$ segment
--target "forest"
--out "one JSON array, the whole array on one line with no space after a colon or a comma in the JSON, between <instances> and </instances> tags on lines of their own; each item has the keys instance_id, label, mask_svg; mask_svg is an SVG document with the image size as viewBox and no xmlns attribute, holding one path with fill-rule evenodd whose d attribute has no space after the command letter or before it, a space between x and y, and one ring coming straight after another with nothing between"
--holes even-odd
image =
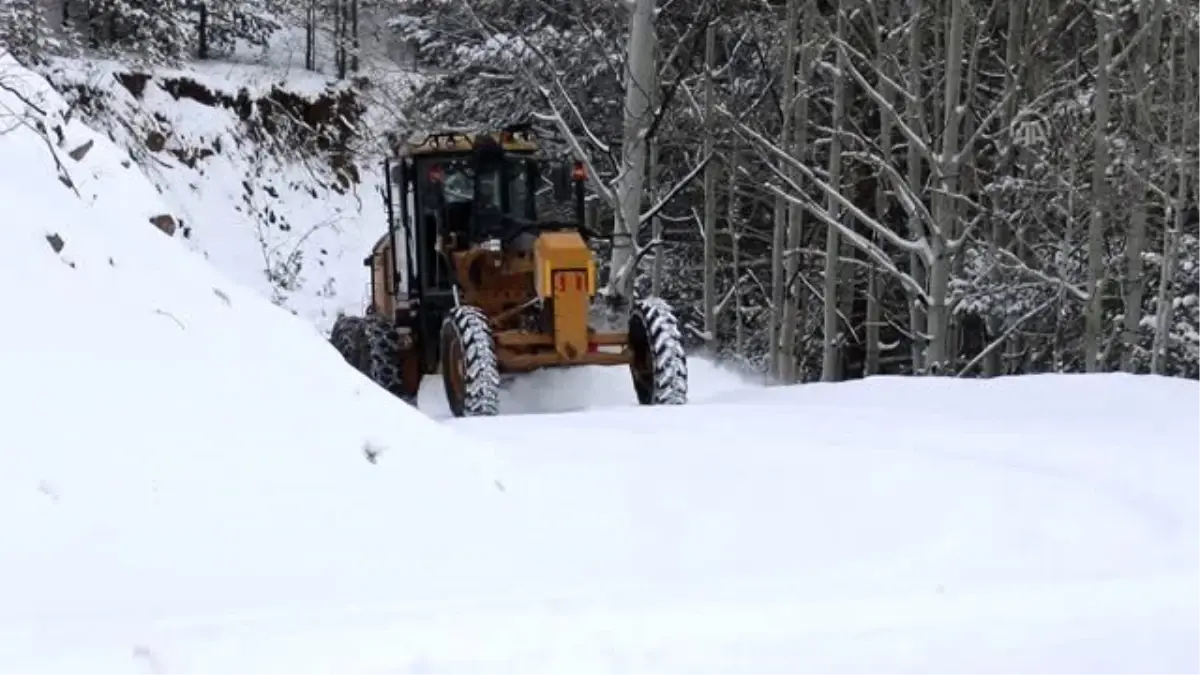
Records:
<instances>
[{"instance_id":1,"label":"forest","mask_svg":"<svg viewBox=\"0 0 1200 675\"><path fill-rule=\"evenodd\" d=\"M373 68L410 69L421 83L396 113L402 129L363 130L381 136L441 128L533 123L553 149L587 164L593 225L608 235L603 247L605 299L615 307L636 293L662 295L677 307L692 347L764 373L776 382L836 381L878 374L931 374L972 377L1055 372L1129 372L1200 378L1200 219L1197 212L1200 117L1200 10L1178 0L310 0L188 0L0 0L0 42L30 64L49 54L106 54L145 64L218 57L237 40L261 45L285 25L334 44L334 75L369 85ZM306 65L319 69L315 46Z\"/></svg>"}]
</instances>

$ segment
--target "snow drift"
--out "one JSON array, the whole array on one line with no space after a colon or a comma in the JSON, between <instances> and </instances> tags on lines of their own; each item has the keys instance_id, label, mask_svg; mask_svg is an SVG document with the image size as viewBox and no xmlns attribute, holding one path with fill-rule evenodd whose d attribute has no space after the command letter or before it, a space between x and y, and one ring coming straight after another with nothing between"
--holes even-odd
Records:
<instances>
[{"instance_id":1,"label":"snow drift","mask_svg":"<svg viewBox=\"0 0 1200 675\"><path fill-rule=\"evenodd\" d=\"M153 616L168 606L189 616L283 606L336 590L364 579L422 579L412 590L430 588L429 572L452 570L491 542L485 515L497 490L486 443L469 440L414 411L351 370L313 327L221 275L149 222L170 209L125 151L65 114L65 101L42 80L4 55L0 63L0 204L0 299L8 318L0 343L0 629L0 669L46 667L45 656L69 650L74 622L105 616L106 631L119 632L124 621ZM106 632L81 627L77 639L103 641ZM433 500L439 504L437 523L423 514ZM420 557L404 546L420 540ZM56 647L38 650L44 638Z\"/></svg>"}]
</instances>

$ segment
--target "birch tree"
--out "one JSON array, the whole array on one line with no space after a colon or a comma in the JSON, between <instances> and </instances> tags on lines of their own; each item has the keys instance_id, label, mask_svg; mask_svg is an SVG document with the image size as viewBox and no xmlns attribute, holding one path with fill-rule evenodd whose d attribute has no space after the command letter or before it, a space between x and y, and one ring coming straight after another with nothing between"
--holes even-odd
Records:
<instances>
[{"instance_id":1,"label":"birch tree","mask_svg":"<svg viewBox=\"0 0 1200 675\"><path fill-rule=\"evenodd\" d=\"M885 16L877 18L874 4L867 4L874 22L886 28L876 33L876 59L875 70L878 74L878 87L882 100L881 108L894 109L895 95L891 82L895 74L891 67L891 50L897 43L890 37L900 16L900 0L889 0ZM864 374L868 376L878 373L880 369L881 345L881 300L883 280L875 265L870 265L868 272ZM881 157L886 161L892 161L893 151L892 137L893 129L891 117L884 112L880 117L879 145ZM884 222L891 205L886 191L881 184L875 191L874 214L877 221ZM873 235L873 244L879 245L878 235Z\"/></svg>"},{"instance_id":2,"label":"birch tree","mask_svg":"<svg viewBox=\"0 0 1200 675\"><path fill-rule=\"evenodd\" d=\"M1108 202L1107 170L1108 166L1108 139L1110 68L1112 41L1112 20L1108 0L1096 0L1095 16L1098 54L1095 100L1094 154L1092 175L1091 216L1088 231L1088 271L1086 290L1088 298L1083 353L1086 372L1092 373L1100 370L1100 340L1102 328L1102 299L1104 271L1103 248Z\"/></svg>"},{"instance_id":3,"label":"birch tree","mask_svg":"<svg viewBox=\"0 0 1200 675\"><path fill-rule=\"evenodd\" d=\"M903 132L907 144L906 173L906 184L903 189L910 195L918 195L922 193L923 179L921 143L914 142L912 137L921 124L923 115L922 56L923 31L921 18L923 10L922 0L910 0L910 22L908 48L908 67L907 96L904 107L908 130ZM909 249L908 254L909 269L915 283L906 289L909 311L909 327L913 337L911 359L914 373L925 371L926 318L923 301L914 294L913 287L922 288L925 282L924 262L919 249ZM919 240L925 236L926 226L912 209L906 209L908 229ZM878 96L877 101L881 109L881 115L895 120L896 115L884 96Z\"/></svg>"},{"instance_id":4,"label":"birch tree","mask_svg":"<svg viewBox=\"0 0 1200 675\"><path fill-rule=\"evenodd\" d=\"M1130 229L1126 245L1126 293L1124 299L1123 348L1121 354L1121 369L1127 372L1135 372L1135 356L1139 340L1144 288L1143 269L1143 255L1146 243L1148 185L1137 188L1137 196L1131 204ZM1132 80L1134 87L1136 162L1130 180L1136 186L1148 180L1151 157L1151 138L1153 131L1150 108L1152 95L1148 80L1161 45L1156 35L1150 38L1143 38L1133 61ZM1142 0L1139 11L1142 29L1157 35L1161 17L1162 0Z\"/></svg>"},{"instance_id":5,"label":"birch tree","mask_svg":"<svg viewBox=\"0 0 1200 675\"><path fill-rule=\"evenodd\" d=\"M838 226L833 224L841 220L841 208L831 192L826 195L827 226L824 270L823 307L822 381L831 382L840 380L840 339L838 328L838 289L841 240ZM842 177L842 135L845 111L845 73L848 65L846 49L840 47L846 41L847 4L849 0L839 0L836 5L836 24L835 43L839 46L836 51L836 70L833 74L833 96L832 129L828 161L829 182L833 189L839 191Z\"/></svg>"},{"instance_id":6,"label":"birch tree","mask_svg":"<svg viewBox=\"0 0 1200 675\"><path fill-rule=\"evenodd\" d=\"M786 318L785 307L789 302L784 260L786 256L789 205L785 197L778 194L775 198L771 255L771 318L768 360L772 377L785 382L791 381L786 377L784 362L793 360L790 343L785 345L782 339ZM797 27L800 3L805 0L787 0L785 12L783 59L780 71L781 92L780 99L780 127L778 148L787 148L791 146L793 132L796 79L795 75L798 46ZM790 174L789 157L780 162L778 171Z\"/></svg>"},{"instance_id":7,"label":"birch tree","mask_svg":"<svg viewBox=\"0 0 1200 675\"><path fill-rule=\"evenodd\" d=\"M1167 83L1167 100L1174 104L1168 118L1167 140L1176 139L1177 149L1172 163L1175 171L1176 191L1173 199L1168 198L1164 210L1164 225L1158 293L1156 299L1156 312L1150 359L1150 372L1154 374L1164 373L1170 339L1171 320L1175 309L1171 289L1175 275L1188 197L1188 186L1197 183L1190 169L1194 169L1194 159L1187 159L1189 149L1197 153L1197 117L1200 112L1200 95L1194 82L1196 73L1195 62L1191 57L1186 23L1180 22L1181 26L1171 28L1167 53L1168 72ZM1184 37L1182 46L1179 40L1181 33ZM1178 67L1181 60L1184 67Z\"/></svg>"},{"instance_id":8,"label":"birch tree","mask_svg":"<svg viewBox=\"0 0 1200 675\"><path fill-rule=\"evenodd\" d=\"M595 200L615 224L631 224L626 261L653 250L649 288L678 307L693 342L743 354L778 382L846 376L865 333L864 373L956 372L964 375L1095 369L1119 362L1123 369L1193 373L1200 341L1189 324L1197 242L1193 217L1195 120L1182 110L1184 95L1196 87L1195 68L1167 38L1194 43L1196 10L1174 0L1136 0L1117 9L1110 0L1097 5L1020 0L921 0L827 3L676 0L656 4L651 31L660 38L638 170L645 176L634 222L625 213L632 143L625 142L630 109L611 102L637 98L629 29L637 2L571 4L580 17L553 19L557 32L532 27L512 43L507 59L529 53L540 127L556 129L587 164ZM511 88L495 58L470 60L474 50L420 48L420 53L462 60L459 79L493 87L492 92ZM535 27L543 7L562 13L568 5L557 0L479 0L493 26L525 13ZM602 267L610 286L633 281L637 264ZM485 96L422 99L434 107L478 106ZM522 98L493 96L488 110L521 112ZM714 69L705 26L715 20L720 63ZM732 191L724 207L713 179L722 170ZM724 149L740 141L743 151L735 164ZM423 24L424 35L438 36L437 26ZM670 256L653 247L668 238Z\"/></svg>"},{"instance_id":9,"label":"birch tree","mask_svg":"<svg viewBox=\"0 0 1200 675\"><path fill-rule=\"evenodd\" d=\"M716 252L717 162L709 160L704 172L703 261L703 281L704 339L709 352L715 354L717 346ZM716 66L716 25L710 21L705 31L704 114L704 157L712 157L715 147L715 93L713 79Z\"/></svg>"},{"instance_id":10,"label":"birch tree","mask_svg":"<svg viewBox=\"0 0 1200 675\"><path fill-rule=\"evenodd\" d=\"M634 0L630 17L625 76L625 92L621 171L615 187L615 195L618 206L614 226L609 295L619 306L629 299L633 292L633 266L636 254L635 243L639 228L647 149L646 135L651 119L652 88L655 84L654 33L655 0Z\"/></svg>"},{"instance_id":11,"label":"birch tree","mask_svg":"<svg viewBox=\"0 0 1200 675\"><path fill-rule=\"evenodd\" d=\"M1000 150L998 174L1003 177L1014 176L1018 147L1018 108L1025 69L1019 69L1020 54L1024 43L1024 28L1027 3L1019 0L1015 0L1007 6L1007 33L1005 43L1004 63L1006 67L1004 82L1006 99L1002 121L1003 127L1007 132L1007 147ZM998 260L1001 250L1007 250L1012 240L1012 229L1006 218L1002 216L993 219L991 235L988 242L989 256L992 261ZM1002 372L1001 349L992 349L983 361L984 376L991 377ZM1004 320L999 312L992 311L988 315L988 328L991 335L1000 334ZM1001 266L993 264L990 276L991 283L1002 283ZM1007 210L1013 210L1012 199L1001 204ZM1074 218L1070 208L1068 209L1068 219Z\"/></svg>"},{"instance_id":12,"label":"birch tree","mask_svg":"<svg viewBox=\"0 0 1200 675\"><path fill-rule=\"evenodd\" d=\"M811 38L811 0L793 0L789 5L789 10L795 12L796 54L799 62L793 80L794 94L785 111L785 115L791 114L794 127L791 131L791 155L801 161L806 161L808 156L809 98L811 94L812 48L809 42ZM797 280L801 272L800 268L801 258L799 249L802 243L805 211L792 205L787 210L786 258L783 275L786 285L784 289L784 302L781 314L781 342L786 358L782 359L779 375L782 382L791 383L797 380L796 336L798 317L798 299Z\"/></svg>"}]
</instances>

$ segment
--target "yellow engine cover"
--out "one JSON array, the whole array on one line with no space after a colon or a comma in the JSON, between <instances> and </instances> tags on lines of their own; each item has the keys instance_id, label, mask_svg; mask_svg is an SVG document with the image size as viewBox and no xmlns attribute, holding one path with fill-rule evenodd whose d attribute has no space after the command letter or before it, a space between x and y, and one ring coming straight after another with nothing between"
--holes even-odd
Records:
<instances>
[{"instance_id":1,"label":"yellow engine cover","mask_svg":"<svg viewBox=\"0 0 1200 675\"><path fill-rule=\"evenodd\" d=\"M552 301L554 320L554 335L556 351L566 360L574 360L588 352L588 317L591 298L596 292L596 273L594 260L591 251L578 232L549 232L540 235L534 247L537 292L540 297Z\"/></svg>"}]
</instances>

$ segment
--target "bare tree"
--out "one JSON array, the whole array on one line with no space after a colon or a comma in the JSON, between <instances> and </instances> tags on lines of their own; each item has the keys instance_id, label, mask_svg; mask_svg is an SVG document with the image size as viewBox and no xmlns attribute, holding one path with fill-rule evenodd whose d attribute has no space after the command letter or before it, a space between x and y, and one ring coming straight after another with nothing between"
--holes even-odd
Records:
<instances>
[{"instance_id":1,"label":"bare tree","mask_svg":"<svg viewBox=\"0 0 1200 675\"><path fill-rule=\"evenodd\" d=\"M717 163L709 160L704 175L703 256L703 287L704 339L710 352L715 354L717 349L716 278L716 251ZM715 95L713 79L716 66L716 27L714 22L709 22L705 32L704 117L704 156L712 157L715 147Z\"/></svg>"},{"instance_id":2,"label":"bare tree","mask_svg":"<svg viewBox=\"0 0 1200 675\"><path fill-rule=\"evenodd\" d=\"M797 380L797 332L799 296L797 289L801 260L800 249L803 237L804 209L793 206L788 208L788 224L786 242L787 257L784 272L786 281L782 319L781 342L787 356L782 360L779 375L782 382L791 383ZM808 152L809 97L811 85L812 63L812 49L809 43L811 31L810 26L812 19L810 0L796 0L798 31L796 36L799 64L795 74L795 92L791 113L794 117L791 142L791 155L804 162Z\"/></svg>"},{"instance_id":3,"label":"bare tree","mask_svg":"<svg viewBox=\"0 0 1200 675\"><path fill-rule=\"evenodd\" d=\"M840 380L840 338L838 328L838 291L841 239L838 226L832 225L842 218L838 202L832 192L826 195L827 227L824 274L823 303L822 381L829 382ZM839 0L836 6L836 29L835 40L838 45L836 60L836 71L833 75L833 92L832 135L828 157L829 184L839 192L842 178L842 149L846 94L845 74L848 66L847 51L839 46L846 41L847 13L844 0Z\"/></svg>"},{"instance_id":4,"label":"bare tree","mask_svg":"<svg viewBox=\"0 0 1200 675\"><path fill-rule=\"evenodd\" d=\"M878 74L878 89L883 100L883 108L893 109L895 104L895 93L890 80L897 75L892 69L890 55L896 41L884 37L892 30L900 16L900 0L889 0L885 16L881 20L875 17L875 6L869 3L868 8L875 23L886 27L886 31L875 32L876 65L875 70ZM870 265L868 272L867 303L866 313L864 374L868 376L880 372L881 344L881 299L884 280L875 265ZM880 119L879 145L881 157L886 161L891 161L893 154L892 138L894 130L891 117L882 109ZM891 204L884 189L875 189L874 215L877 220L884 222ZM872 244L879 245L878 235L873 235Z\"/></svg>"},{"instance_id":5,"label":"bare tree","mask_svg":"<svg viewBox=\"0 0 1200 675\"><path fill-rule=\"evenodd\" d=\"M1135 357L1139 338L1145 282L1143 278L1143 255L1146 243L1147 211L1147 189L1143 188L1136 190L1140 198L1134 199L1131 206L1130 229L1126 245L1127 271L1125 280L1126 290L1124 301L1123 346L1121 354L1121 369L1127 372L1135 372ZM1131 182L1136 186L1140 182L1149 180L1151 145L1150 138L1153 133L1150 109L1152 92L1148 80L1161 46L1158 38L1141 40L1131 69L1135 95L1135 131L1136 161ZM1142 0L1139 14L1144 29L1156 34L1161 21L1162 0Z\"/></svg>"},{"instance_id":6,"label":"bare tree","mask_svg":"<svg viewBox=\"0 0 1200 675\"><path fill-rule=\"evenodd\" d=\"M615 194L618 205L613 231L614 236L609 291L610 297L620 302L632 296L633 270L636 253L635 243L640 223L641 202L644 183L647 148L645 135L651 123L652 105L652 88L656 83L654 63L654 28L655 0L634 0L630 23L627 51L621 172L616 184Z\"/></svg>"},{"instance_id":7,"label":"bare tree","mask_svg":"<svg viewBox=\"0 0 1200 675\"><path fill-rule=\"evenodd\" d=\"M785 319L784 306L789 302L785 277L784 259L787 246L787 220L789 207L785 198L781 194L775 198L772 244L771 269L772 288L771 293L771 317L768 359L771 376L783 380L783 361L791 359L791 345L786 345L788 351L785 359L783 350L782 335ZM796 56L798 52L797 25L801 0L787 0L784 27L784 56L780 74L781 87L780 107L781 123L778 148L786 149L791 147L794 121ZM792 173L789 167L791 157L781 162L778 170L788 175Z\"/></svg>"},{"instance_id":8,"label":"bare tree","mask_svg":"<svg viewBox=\"0 0 1200 675\"><path fill-rule=\"evenodd\" d=\"M1176 118L1178 118L1178 153L1174 159L1176 171L1176 196L1164 207L1164 227L1161 265L1153 341L1150 362L1150 373L1163 374L1173 306L1170 289L1174 275L1187 199L1189 180L1188 163L1185 159L1188 147L1195 148L1193 134L1200 95L1190 83L1194 80L1193 62L1185 52L1183 68L1178 68L1178 35L1183 32L1185 45L1187 40L1186 29L1174 28L1170 32L1168 52L1168 100L1175 103L1175 92L1182 92L1182 101L1168 118L1167 139L1172 139Z\"/></svg>"},{"instance_id":9,"label":"bare tree","mask_svg":"<svg viewBox=\"0 0 1200 675\"><path fill-rule=\"evenodd\" d=\"M1100 371L1100 336L1102 329L1102 300L1104 271L1103 250L1108 200L1107 170L1109 165L1108 134L1112 38L1112 20L1108 0L1098 0L1094 14L1096 21L1098 62L1097 67L1095 105L1094 154L1092 175L1091 216L1088 233L1088 273L1086 287L1088 299L1083 350L1085 370L1090 373Z\"/></svg>"}]
</instances>

